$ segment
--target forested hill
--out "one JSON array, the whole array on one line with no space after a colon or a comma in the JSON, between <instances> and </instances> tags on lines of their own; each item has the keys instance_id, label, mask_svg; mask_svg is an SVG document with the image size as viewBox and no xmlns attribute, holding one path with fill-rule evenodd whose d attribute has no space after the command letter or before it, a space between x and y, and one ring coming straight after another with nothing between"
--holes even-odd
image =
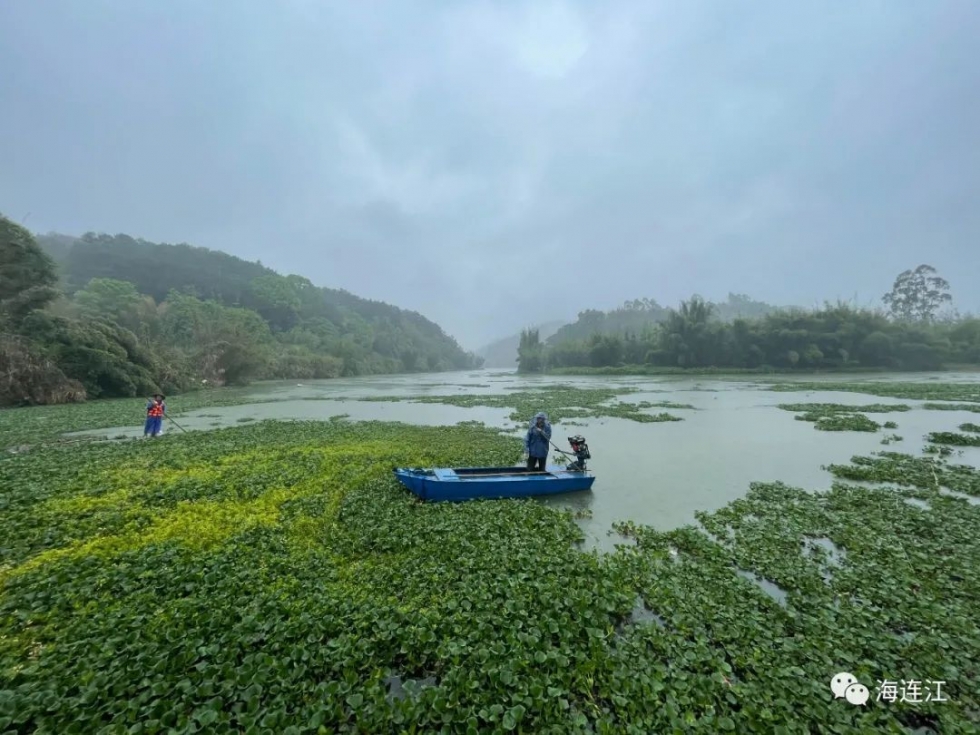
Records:
<instances>
[{"instance_id":1,"label":"forested hill","mask_svg":"<svg viewBox=\"0 0 980 735\"><path fill-rule=\"evenodd\" d=\"M644 298L627 301L620 307L607 312L591 309L580 312L576 321L560 328L549 337L539 335L541 340L550 345L590 339L594 334L623 336L629 334L638 335L645 330L665 321L671 311L652 299ZM713 318L726 323L740 318L747 319L758 318L777 312L780 308L742 295L730 293L726 301L717 303L705 302L710 305Z\"/></svg>"},{"instance_id":2,"label":"forested hill","mask_svg":"<svg viewBox=\"0 0 980 735\"><path fill-rule=\"evenodd\" d=\"M0 405L51 403L95 397L144 395L153 390L174 391L200 385L240 384L257 379L311 379L366 374L467 369L481 365L481 359L466 352L439 327L419 314L338 290L318 287L302 276L283 276L266 267L223 253L187 245L155 244L126 236L86 235L80 238L58 235L35 236L0 215Z\"/></svg>"},{"instance_id":3,"label":"forested hill","mask_svg":"<svg viewBox=\"0 0 980 735\"><path fill-rule=\"evenodd\" d=\"M344 290L318 287L302 276L283 276L260 263L253 263L223 252L182 244L157 244L123 235L111 236L91 233L73 241L62 235L45 235L37 238L40 245L60 263L66 290L69 294L83 288L93 279L108 278L131 282L140 293L162 303L172 290L231 306L239 306L257 311L275 332L289 330L305 319L321 317L329 319L342 332L345 324L356 328L359 319L365 320L380 332L377 344L371 345L380 356L402 359L407 351L415 351L423 360L411 359L405 370L468 368L475 364L474 356L468 354L436 324L419 314L381 302L361 298Z\"/></svg>"}]
</instances>

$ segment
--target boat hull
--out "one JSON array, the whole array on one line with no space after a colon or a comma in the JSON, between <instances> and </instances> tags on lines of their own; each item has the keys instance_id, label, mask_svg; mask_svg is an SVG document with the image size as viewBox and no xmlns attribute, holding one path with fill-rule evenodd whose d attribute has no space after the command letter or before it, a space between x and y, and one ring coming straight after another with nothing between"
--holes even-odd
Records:
<instances>
[{"instance_id":1,"label":"boat hull","mask_svg":"<svg viewBox=\"0 0 980 735\"><path fill-rule=\"evenodd\" d=\"M399 481L423 501L457 501L529 497L590 490L596 478L589 472L571 471L561 466L549 466L543 471L531 471L521 467L413 469L395 468L393 472Z\"/></svg>"}]
</instances>

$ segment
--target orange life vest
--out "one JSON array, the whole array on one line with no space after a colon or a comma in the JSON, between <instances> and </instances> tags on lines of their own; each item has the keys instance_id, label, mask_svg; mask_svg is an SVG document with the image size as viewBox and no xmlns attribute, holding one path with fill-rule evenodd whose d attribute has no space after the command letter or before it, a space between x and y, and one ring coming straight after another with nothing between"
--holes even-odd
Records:
<instances>
[{"instance_id":1,"label":"orange life vest","mask_svg":"<svg viewBox=\"0 0 980 735\"><path fill-rule=\"evenodd\" d=\"M164 413L164 404L161 402L154 402L152 406L148 410L148 416L153 418L162 417Z\"/></svg>"}]
</instances>

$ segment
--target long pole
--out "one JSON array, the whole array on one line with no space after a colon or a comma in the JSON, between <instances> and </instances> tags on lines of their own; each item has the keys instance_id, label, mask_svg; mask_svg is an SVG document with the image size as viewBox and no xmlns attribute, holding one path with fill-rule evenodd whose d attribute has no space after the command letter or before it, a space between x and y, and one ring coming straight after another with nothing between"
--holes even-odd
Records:
<instances>
[{"instance_id":1,"label":"long pole","mask_svg":"<svg viewBox=\"0 0 980 735\"><path fill-rule=\"evenodd\" d=\"M189 433L181 426L171 417L167 416L168 419L183 432L185 433Z\"/></svg>"}]
</instances>

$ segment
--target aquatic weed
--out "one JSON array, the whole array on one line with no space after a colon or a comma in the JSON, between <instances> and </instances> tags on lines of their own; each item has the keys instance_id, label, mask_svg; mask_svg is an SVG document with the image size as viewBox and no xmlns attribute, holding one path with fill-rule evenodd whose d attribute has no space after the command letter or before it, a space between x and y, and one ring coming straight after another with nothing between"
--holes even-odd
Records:
<instances>
[{"instance_id":1,"label":"aquatic weed","mask_svg":"<svg viewBox=\"0 0 980 735\"><path fill-rule=\"evenodd\" d=\"M631 387L591 389L562 386L545 385L536 390L519 389L505 394L471 395L397 396L364 398L355 400L400 401L450 405L467 408L477 407L514 408L509 417L512 421L525 422L539 411L545 411L554 424L567 419L611 417L630 420L643 423L681 421L681 418L664 412L657 414L646 413L644 409L657 404L634 404L618 400L619 396L639 390Z\"/></svg>"},{"instance_id":2,"label":"aquatic weed","mask_svg":"<svg viewBox=\"0 0 980 735\"><path fill-rule=\"evenodd\" d=\"M980 436L973 436L966 434L961 434L954 432L930 432L927 437L928 441L935 444L940 444L950 446L980 447Z\"/></svg>"},{"instance_id":3,"label":"aquatic weed","mask_svg":"<svg viewBox=\"0 0 980 735\"><path fill-rule=\"evenodd\" d=\"M778 408L788 411L804 413L814 416L827 416L844 413L878 413L905 412L911 410L911 407L905 404L881 404L851 405L831 403L803 403L799 404L779 404Z\"/></svg>"},{"instance_id":4,"label":"aquatic weed","mask_svg":"<svg viewBox=\"0 0 980 735\"><path fill-rule=\"evenodd\" d=\"M769 387L769 391L784 392L847 392L915 400L944 401L962 401L980 404L980 388L977 383L903 382L793 382L775 383ZM965 410L980 410L980 406L975 405ZM925 408L935 408L940 404L927 404Z\"/></svg>"},{"instance_id":5,"label":"aquatic weed","mask_svg":"<svg viewBox=\"0 0 980 735\"><path fill-rule=\"evenodd\" d=\"M892 405L886 404L875 404L856 406L850 406L842 404L818 403L804 403L800 404L779 404L779 409L801 413L795 419L814 423L816 429L826 431L852 431L877 432L882 426L867 418L862 412L882 413L896 411L909 411L910 407L903 404ZM898 426L893 422L888 422L885 426L891 428Z\"/></svg>"},{"instance_id":6,"label":"aquatic weed","mask_svg":"<svg viewBox=\"0 0 980 735\"><path fill-rule=\"evenodd\" d=\"M877 423L860 414L837 414L832 416L821 416L816 419L814 428L825 431L849 431L876 432L882 427Z\"/></svg>"},{"instance_id":7,"label":"aquatic weed","mask_svg":"<svg viewBox=\"0 0 980 735\"><path fill-rule=\"evenodd\" d=\"M660 401L658 402L642 401L634 405L638 408L657 408L680 409L698 410L693 405L689 404L672 402L673 401Z\"/></svg>"},{"instance_id":8,"label":"aquatic weed","mask_svg":"<svg viewBox=\"0 0 980 735\"><path fill-rule=\"evenodd\" d=\"M962 411L967 412L980 413L980 405L974 404L950 403L943 404L935 403L924 403L922 407L928 410L953 411Z\"/></svg>"}]
</instances>

